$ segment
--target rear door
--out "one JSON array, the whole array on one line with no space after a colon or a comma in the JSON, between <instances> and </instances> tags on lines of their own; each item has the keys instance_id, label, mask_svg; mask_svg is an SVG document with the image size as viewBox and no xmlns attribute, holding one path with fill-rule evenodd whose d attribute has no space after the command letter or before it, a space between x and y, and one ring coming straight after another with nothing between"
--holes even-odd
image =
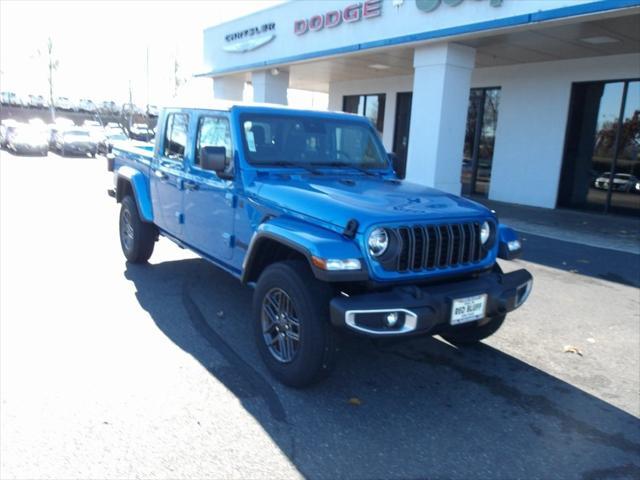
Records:
<instances>
[{"instance_id":1,"label":"rear door","mask_svg":"<svg viewBox=\"0 0 640 480\"><path fill-rule=\"evenodd\" d=\"M162 131L162 142L159 146L152 165L150 179L152 194L152 199L155 222L160 228L172 235L177 236L181 235L184 221L183 202L183 187L186 155L188 151L188 136L189 114L179 112L171 112L166 115Z\"/></svg>"},{"instance_id":2,"label":"rear door","mask_svg":"<svg viewBox=\"0 0 640 480\"><path fill-rule=\"evenodd\" d=\"M213 112L202 115L197 122L196 144L185 183L184 199L185 221L185 241L207 255L217 259L228 259L232 258L235 206L234 179L220 178L215 172L203 170L200 166L201 149L206 146L217 146L226 148L227 174L232 177L234 170L233 159L234 155L229 118L222 111L218 114Z\"/></svg>"}]
</instances>

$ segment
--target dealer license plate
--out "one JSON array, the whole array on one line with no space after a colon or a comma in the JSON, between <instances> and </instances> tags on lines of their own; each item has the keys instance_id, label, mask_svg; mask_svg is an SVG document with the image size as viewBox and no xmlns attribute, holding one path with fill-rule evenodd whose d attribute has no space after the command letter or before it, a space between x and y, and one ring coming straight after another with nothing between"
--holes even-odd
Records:
<instances>
[{"instance_id":1,"label":"dealer license plate","mask_svg":"<svg viewBox=\"0 0 640 480\"><path fill-rule=\"evenodd\" d=\"M457 325L481 319L485 317L486 309L487 295L485 294L459 299L453 301L451 317L451 325Z\"/></svg>"}]
</instances>

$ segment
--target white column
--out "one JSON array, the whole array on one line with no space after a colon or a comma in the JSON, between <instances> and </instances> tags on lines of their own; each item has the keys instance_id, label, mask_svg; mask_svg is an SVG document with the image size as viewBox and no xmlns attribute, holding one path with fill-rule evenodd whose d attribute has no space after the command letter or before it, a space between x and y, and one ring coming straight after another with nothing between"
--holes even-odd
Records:
<instances>
[{"instance_id":1,"label":"white column","mask_svg":"<svg viewBox=\"0 0 640 480\"><path fill-rule=\"evenodd\" d=\"M241 101L243 100L244 83L245 85L244 78L234 77L221 77L215 78L213 82L214 98L226 100Z\"/></svg>"},{"instance_id":2,"label":"white column","mask_svg":"<svg viewBox=\"0 0 640 480\"><path fill-rule=\"evenodd\" d=\"M414 79L406 179L410 181L433 187L454 194L460 194L461 190L460 178L472 71L475 63L475 49L455 44L441 44L416 48L414 59Z\"/></svg>"},{"instance_id":3,"label":"white column","mask_svg":"<svg viewBox=\"0 0 640 480\"><path fill-rule=\"evenodd\" d=\"M287 105L287 91L289 84L289 73L285 71L279 71L275 76L271 70L265 70L252 73L253 99L255 102Z\"/></svg>"}]
</instances>

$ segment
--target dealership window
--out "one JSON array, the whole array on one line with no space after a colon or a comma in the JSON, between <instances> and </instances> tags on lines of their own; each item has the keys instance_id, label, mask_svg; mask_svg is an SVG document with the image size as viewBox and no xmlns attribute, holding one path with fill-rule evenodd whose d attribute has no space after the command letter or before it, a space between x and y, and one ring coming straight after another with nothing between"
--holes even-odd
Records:
<instances>
[{"instance_id":1,"label":"dealership window","mask_svg":"<svg viewBox=\"0 0 640 480\"><path fill-rule=\"evenodd\" d=\"M343 111L364 116L370 119L373 124L379 132L383 132L385 106L386 94L371 94L369 95L354 95L344 96L343 101Z\"/></svg>"},{"instance_id":2,"label":"dealership window","mask_svg":"<svg viewBox=\"0 0 640 480\"><path fill-rule=\"evenodd\" d=\"M581 82L573 85L567 129L562 173L558 194L558 206L626 214L637 216L640 210L640 79L606 82Z\"/></svg>"},{"instance_id":3,"label":"dealership window","mask_svg":"<svg viewBox=\"0 0 640 480\"><path fill-rule=\"evenodd\" d=\"M475 88L470 91L469 104L465 137L462 172L461 179L464 194L476 194L482 196L488 196L491 174L500 99L500 88Z\"/></svg>"},{"instance_id":4,"label":"dealership window","mask_svg":"<svg viewBox=\"0 0 640 480\"><path fill-rule=\"evenodd\" d=\"M164 141L164 156L172 160L182 161L185 153L188 127L188 115L184 114L170 114L167 118Z\"/></svg>"}]
</instances>

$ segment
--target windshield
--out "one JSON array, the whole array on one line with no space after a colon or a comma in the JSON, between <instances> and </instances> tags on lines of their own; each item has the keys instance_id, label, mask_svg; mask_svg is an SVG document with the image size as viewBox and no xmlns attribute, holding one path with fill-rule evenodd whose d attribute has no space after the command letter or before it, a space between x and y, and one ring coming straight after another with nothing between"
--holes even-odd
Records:
<instances>
[{"instance_id":1,"label":"windshield","mask_svg":"<svg viewBox=\"0 0 640 480\"><path fill-rule=\"evenodd\" d=\"M364 124L357 122L316 117L310 118L263 114L246 114L241 116L245 154L251 165L306 165L382 169L388 167L387 157L372 128Z\"/></svg>"},{"instance_id":2,"label":"windshield","mask_svg":"<svg viewBox=\"0 0 640 480\"><path fill-rule=\"evenodd\" d=\"M111 140L128 140L128 136L127 138L124 134L119 133L117 134L112 134L108 135L108 138Z\"/></svg>"},{"instance_id":3,"label":"windshield","mask_svg":"<svg viewBox=\"0 0 640 480\"><path fill-rule=\"evenodd\" d=\"M65 138L71 138L75 137L80 138L86 138L90 137L89 132L83 131L69 131L64 133Z\"/></svg>"}]
</instances>

